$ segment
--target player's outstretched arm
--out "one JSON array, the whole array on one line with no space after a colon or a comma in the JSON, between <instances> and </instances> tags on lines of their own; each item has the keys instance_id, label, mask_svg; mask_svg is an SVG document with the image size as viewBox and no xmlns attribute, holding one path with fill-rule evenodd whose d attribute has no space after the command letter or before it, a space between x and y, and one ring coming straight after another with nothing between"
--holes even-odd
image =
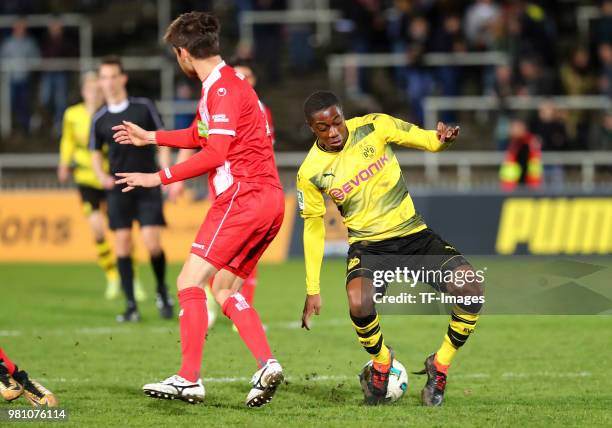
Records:
<instances>
[{"instance_id":1,"label":"player's outstretched arm","mask_svg":"<svg viewBox=\"0 0 612 428\"><path fill-rule=\"evenodd\" d=\"M156 187L162 184L161 178L158 173L116 173L115 175L122 178L115 181L115 184L124 184L127 186L122 189L122 192L128 192L132 190L136 187Z\"/></svg>"},{"instance_id":2,"label":"player's outstretched arm","mask_svg":"<svg viewBox=\"0 0 612 428\"><path fill-rule=\"evenodd\" d=\"M320 271L323 259L325 234L324 218L318 217L308 217L304 219L304 233L303 237L304 243L304 255L306 275L306 289L307 295L305 301L302 317L302 328L310 330L309 318L314 314L319 315L322 304L320 294Z\"/></svg>"},{"instance_id":3,"label":"player's outstretched arm","mask_svg":"<svg viewBox=\"0 0 612 428\"><path fill-rule=\"evenodd\" d=\"M158 173L164 185L184 180L202 175L224 164L227 158L230 144L236 137L227 135L213 134L208 139L208 144L201 150L183 162L177 164L170 168L165 168Z\"/></svg>"},{"instance_id":4,"label":"player's outstretched arm","mask_svg":"<svg viewBox=\"0 0 612 428\"><path fill-rule=\"evenodd\" d=\"M111 127L114 132L113 139L119 144L131 144L135 146L155 145L178 148L200 148L204 139L199 137L197 133L197 129L193 123L190 128L168 131L162 130L152 131L148 131L131 122L125 121L122 124Z\"/></svg>"},{"instance_id":5,"label":"player's outstretched arm","mask_svg":"<svg viewBox=\"0 0 612 428\"><path fill-rule=\"evenodd\" d=\"M433 152L438 152L447 149L455 140L459 135L459 126L452 127L441 122L438 122L436 130L426 130L415 125L387 115L380 115L376 122L382 124L381 128L385 134L387 142L393 142L402 146Z\"/></svg>"},{"instance_id":6,"label":"player's outstretched arm","mask_svg":"<svg viewBox=\"0 0 612 428\"><path fill-rule=\"evenodd\" d=\"M122 124L111 127L114 132L113 137L114 141L119 144L130 144L135 146L156 145L155 135L155 131L147 131L132 122L127 121L123 121Z\"/></svg>"},{"instance_id":7,"label":"player's outstretched arm","mask_svg":"<svg viewBox=\"0 0 612 428\"><path fill-rule=\"evenodd\" d=\"M447 143L449 144L455 141L459 134L460 128L459 126L452 127L440 121L438 122L436 132L438 140L443 144Z\"/></svg>"},{"instance_id":8,"label":"player's outstretched arm","mask_svg":"<svg viewBox=\"0 0 612 428\"><path fill-rule=\"evenodd\" d=\"M119 184L124 184L128 186L121 190L126 193L137 187L155 187L162 184L166 185L198 176L202 175L222 165L226 160L230 144L234 138L233 136L219 135L214 134L209 140L209 144L196 154L185 161L177 164L170 168L166 168L156 173L136 173L132 172L116 173L120 178L114 183Z\"/></svg>"}]
</instances>

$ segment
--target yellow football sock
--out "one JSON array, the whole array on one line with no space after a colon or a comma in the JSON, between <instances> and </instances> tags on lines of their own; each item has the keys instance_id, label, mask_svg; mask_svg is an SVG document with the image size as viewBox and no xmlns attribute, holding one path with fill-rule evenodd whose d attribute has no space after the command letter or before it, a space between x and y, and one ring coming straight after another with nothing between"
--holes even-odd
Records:
<instances>
[{"instance_id":1,"label":"yellow football sock","mask_svg":"<svg viewBox=\"0 0 612 428\"><path fill-rule=\"evenodd\" d=\"M451 363L457 351L467 340L474 329L479 316L480 315L470 314L454 309L452 313L447 332L439 349L436 353L436 358L437 362L445 366L449 366Z\"/></svg>"},{"instance_id":2,"label":"yellow football sock","mask_svg":"<svg viewBox=\"0 0 612 428\"><path fill-rule=\"evenodd\" d=\"M380 320L378 314L376 314L363 318L359 318L351 316L353 326L357 333L359 342L369 354L371 354L373 361L379 364L386 365L390 363L390 353L389 348L385 345L382 333L380 329Z\"/></svg>"},{"instance_id":3,"label":"yellow football sock","mask_svg":"<svg viewBox=\"0 0 612 428\"><path fill-rule=\"evenodd\" d=\"M104 270L107 280L117 280L119 276L118 270L116 265L116 261L111 248L107 241L105 240L96 243L97 261L99 266Z\"/></svg>"}]
</instances>

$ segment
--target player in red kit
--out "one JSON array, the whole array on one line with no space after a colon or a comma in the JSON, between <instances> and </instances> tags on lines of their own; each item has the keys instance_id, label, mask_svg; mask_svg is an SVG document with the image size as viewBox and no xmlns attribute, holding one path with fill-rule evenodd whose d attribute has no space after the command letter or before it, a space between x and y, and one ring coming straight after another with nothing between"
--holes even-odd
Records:
<instances>
[{"instance_id":1,"label":"player in red kit","mask_svg":"<svg viewBox=\"0 0 612 428\"><path fill-rule=\"evenodd\" d=\"M208 173L210 186L214 192L214 201L192 245L191 252L177 280L181 340L182 364L178 373L161 382L144 385L143 390L149 396L168 399L178 398L193 403L203 401L205 392L200 376L201 361L207 326L205 283L214 276L213 293L223 312L236 326L241 337L255 358L259 369L252 378L252 387L245 402L250 407L258 407L269 402L283 379L283 369L272 354L259 316L240 293L240 288L280 229L284 212L284 194L278 177L267 123L255 91L244 78L224 63L219 54L219 22L214 16L203 12L192 12L179 16L168 28L165 39L174 49L179 65L186 75L202 80L202 96L195 121L190 128L172 131L146 131L128 121L114 127L114 138L118 143L138 145L154 144L182 148L200 148L199 152L185 161L152 174L132 172L118 173L117 183L126 185L125 192L138 187L153 187L183 180Z\"/></svg>"},{"instance_id":2,"label":"player in red kit","mask_svg":"<svg viewBox=\"0 0 612 428\"><path fill-rule=\"evenodd\" d=\"M250 85L255 89L257 80L253 65L250 60L242 59L231 59L228 63L237 73L241 74ZM257 284L257 267L255 267L252 272L242 285L241 293L249 304L253 306L255 291ZM209 330L216 321L218 306L209 296L210 292L208 288L204 290L207 291L208 314ZM270 138L273 146L275 143L275 138L273 120L271 111L269 107L260 101L260 105L266 116ZM192 154L193 150L187 149L183 149L179 155L180 159L184 157L184 152L190 152L186 155ZM211 290L214 277L209 282ZM237 331L235 324L232 330Z\"/></svg>"}]
</instances>

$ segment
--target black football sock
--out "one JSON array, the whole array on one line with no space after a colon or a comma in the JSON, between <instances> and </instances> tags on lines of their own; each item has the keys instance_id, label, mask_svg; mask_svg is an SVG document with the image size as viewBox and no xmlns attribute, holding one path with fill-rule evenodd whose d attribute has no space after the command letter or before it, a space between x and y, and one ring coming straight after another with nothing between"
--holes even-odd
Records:
<instances>
[{"instance_id":1,"label":"black football sock","mask_svg":"<svg viewBox=\"0 0 612 428\"><path fill-rule=\"evenodd\" d=\"M134 293L134 273L132 261L132 256L126 257L117 257L117 264L121 279L121 283L127 302L128 309L135 309L137 305L135 300Z\"/></svg>"},{"instance_id":2,"label":"black football sock","mask_svg":"<svg viewBox=\"0 0 612 428\"><path fill-rule=\"evenodd\" d=\"M157 288L157 292L160 297L164 303L168 302L167 286L165 281L166 273L166 259L165 254L162 250L158 255L151 256L151 264L156 278Z\"/></svg>"}]
</instances>

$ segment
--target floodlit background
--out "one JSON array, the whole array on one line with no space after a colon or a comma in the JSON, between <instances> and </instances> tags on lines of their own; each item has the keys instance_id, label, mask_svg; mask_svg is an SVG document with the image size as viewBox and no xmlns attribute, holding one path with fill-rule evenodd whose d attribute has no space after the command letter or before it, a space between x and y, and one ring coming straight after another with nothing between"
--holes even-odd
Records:
<instances>
[{"instance_id":1,"label":"floodlit background","mask_svg":"<svg viewBox=\"0 0 612 428\"><path fill-rule=\"evenodd\" d=\"M129 73L129 95L154 98L168 129L190 124L200 92L198 82L186 80L161 37L172 17L193 9L212 11L221 18L223 57L252 59L258 79L257 92L274 116L277 161L291 206L296 169L314 140L303 119L301 103L314 90L330 89L338 93L345 104L347 117L373 112L385 112L431 129L440 120L461 125L461 139L446 153L433 154L397 149L407 182L422 213L437 230L465 251L485 253L605 254L612 251L610 199L599 197L610 193L612 173L612 1L450 1L366 0L106 1L86 0L78 1L4 1L0 6L0 190L66 189L54 178L64 108L79 101L79 74L94 69L100 57L120 55ZM54 220L47 215L44 226L50 231L36 231L41 222L33 221L38 205L31 207L27 192L1 193L4 210L0 210L0 246L25 244L26 253L38 234L52 235ZM568 249L561 243L543 252L534 240L545 239L550 230L579 235L584 240ZM334 207L328 217L328 251L344 253L344 232ZM276 258L300 254L299 219L290 218L289 242ZM206 197L204 180L191 180L195 200ZM82 253L79 245L72 245L72 252ZM592 232L603 224L603 234ZM188 243L189 226L183 228ZM182 225L189 221L177 214ZM80 216L72 221L78 228Z\"/></svg>"},{"instance_id":2,"label":"floodlit background","mask_svg":"<svg viewBox=\"0 0 612 428\"><path fill-rule=\"evenodd\" d=\"M547 255L560 262L545 266L552 285L591 284L596 294L584 293L602 313L610 312L609 270L612 247L612 1L291 0L1 0L0 13L0 347L57 394L75 426L147 426L170 423L284 427L289 420L300 426L370 426L374 424L446 426L538 425L609 426L612 403L609 386L612 364L604 353L612 347L609 316L484 316L451 371L445 407L434 412L417 407L423 380L411 374L408 396L394 406L372 409L361 406L357 374L367 358L357 344L348 317L344 294L346 231L335 206L328 200L326 255L322 280L324 308L311 333L299 330L304 291L302 228L295 201L295 173L314 139L303 119L302 102L314 90L331 89L341 97L347 117L373 112L384 112L430 129L440 120L462 126L459 140L446 152L433 154L395 148L414 202L429 226L480 265L492 257L511 284L515 270L524 279ZM161 41L165 28L177 14L193 10L212 11L222 20L222 56L252 59L258 78L256 90L274 116L276 159L286 193L286 216L281 232L263 259L255 300L275 351L286 368L289 380L270 407L254 413L241 406L254 365L223 316L209 335L203 368L208 397L203 407L148 400L139 393L140 384L167 377L179 362L178 323L159 320L151 297L141 307L143 323L117 326L114 319L124 303L103 301L104 276L95 263L94 243L73 183L59 184L56 171L64 108L79 101L79 78L107 55L120 55L129 75L128 94L153 98L168 130L190 125L200 93L200 84L183 77L169 48ZM171 263L167 279L171 287L208 207L206 179L189 181L187 193L177 202L164 204L168 225L162 240ZM384 316L384 335L408 370L420 370L423 359L439 345L447 325L446 316ZM152 297L154 283L143 248L139 248L140 274ZM555 266L580 266L580 276L564 268L558 276ZM563 309L572 314L570 297Z\"/></svg>"}]
</instances>

